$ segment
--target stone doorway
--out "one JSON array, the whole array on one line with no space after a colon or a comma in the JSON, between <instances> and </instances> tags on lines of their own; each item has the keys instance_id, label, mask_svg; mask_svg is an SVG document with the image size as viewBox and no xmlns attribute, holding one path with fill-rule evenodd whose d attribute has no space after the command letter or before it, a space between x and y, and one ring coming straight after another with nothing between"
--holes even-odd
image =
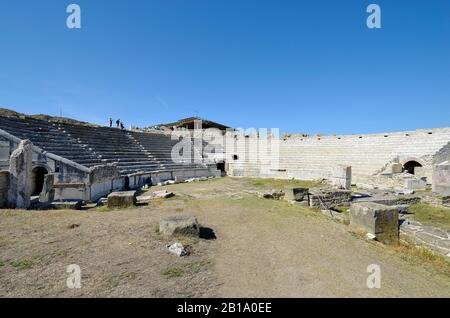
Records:
<instances>
[{"instance_id":1,"label":"stone doorway","mask_svg":"<svg viewBox=\"0 0 450 318\"><path fill-rule=\"evenodd\" d=\"M42 167L37 167L32 170L32 195L39 195L41 192L43 188L44 180L46 174L48 174L48 170L46 168Z\"/></svg>"},{"instance_id":2,"label":"stone doorway","mask_svg":"<svg viewBox=\"0 0 450 318\"><path fill-rule=\"evenodd\" d=\"M412 160L407 162L403 165L403 171L406 172L411 173L409 174L414 174L414 169L417 167L422 167L422 163L421 165L419 162Z\"/></svg>"}]
</instances>

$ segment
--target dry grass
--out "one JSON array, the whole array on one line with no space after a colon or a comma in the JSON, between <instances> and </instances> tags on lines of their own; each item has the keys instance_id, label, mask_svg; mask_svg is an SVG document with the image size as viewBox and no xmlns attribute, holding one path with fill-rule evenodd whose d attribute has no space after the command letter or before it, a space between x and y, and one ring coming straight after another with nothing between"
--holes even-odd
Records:
<instances>
[{"instance_id":1,"label":"dry grass","mask_svg":"<svg viewBox=\"0 0 450 318\"><path fill-rule=\"evenodd\" d=\"M393 251L399 255L402 259L407 261L413 264L429 264L437 271L446 275L450 275L450 262L443 256L431 250L421 246L416 245L406 241L402 241L397 245L391 247Z\"/></svg>"}]
</instances>

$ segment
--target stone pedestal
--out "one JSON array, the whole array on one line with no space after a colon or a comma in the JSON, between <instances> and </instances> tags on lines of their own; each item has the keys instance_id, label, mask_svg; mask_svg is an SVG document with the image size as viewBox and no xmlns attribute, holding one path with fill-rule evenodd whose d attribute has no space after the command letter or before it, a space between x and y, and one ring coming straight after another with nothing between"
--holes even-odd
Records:
<instances>
[{"instance_id":1,"label":"stone pedestal","mask_svg":"<svg viewBox=\"0 0 450 318\"><path fill-rule=\"evenodd\" d=\"M30 207L30 202L32 183L31 185L32 169L32 143L28 140L22 140L17 149L11 154L10 161L10 183L8 195L8 203L9 207L14 208L26 209Z\"/></svg>"},{"instance_id":2,"label":"stone pedestal","mask_svg":"<svg viewBox=\"0 0 450 318\"><path fill-rule=\"evenodd\" d=\"M351 185L352 171L351 166L342 166L341 165L333 167L332 173L331 180L330 180L333 186L335 186L340 189L344 189L349 190L351 189Z\"/></svg>"},{"instance_id":3,"label":"stone pedestal","mask_svg":"<svg viewBox=\"0 0 450 318\"><path fill-rule=\"evenodd\" d=\"M108 207L111 208L123 208L135 206L137 201L136 196L136 191L127 191L125 192L114 192L109 195L108 196Z\"/></svg>"},{"instance_id":4,"label":"stone pedestal","mask_svg":"<svg viewBox=\"0 0 450 318\"><path fill-rule=\"evenodd\" d=\"M386 244L390 244L398 242L399 236L398 208L394 206L388 206L376 203L367 202L353 203L350 208L350 224L376 236L377 240Z\"/></svg>"}]
</instances>

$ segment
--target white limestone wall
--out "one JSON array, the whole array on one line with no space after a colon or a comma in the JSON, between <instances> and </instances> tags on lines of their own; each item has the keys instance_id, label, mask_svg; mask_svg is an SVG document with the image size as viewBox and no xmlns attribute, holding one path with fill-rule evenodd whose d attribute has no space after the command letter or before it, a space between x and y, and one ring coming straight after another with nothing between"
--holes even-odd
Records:
<instances>
[{"instance_id":1,"label":"white limestone wall","mask_svg":"<svg viewBox=\"0 0 450 318\"><path fill-rule=\"evenodd\" d=\"M423 166L431 168L435 154L447 148L450 141L450 128L421 130L406 132L365 135L357 135L289 138L285 140L280 140L279 151L279 169L274 169L266 162L273 154L263 154L259 157L250 155L258 152L258 138L254 137L244 138L241 136L234 142L228 137L226 142L227 160L231 165L232 175L306 179L329 178L334 166L339 165L351 166L355 181L361 175L372 175L383 171L389 163L396 162L404 163L410 160L419 161ZM239 158L233 161L232 154L236 154Z\"/></svg>"}]
</instances>

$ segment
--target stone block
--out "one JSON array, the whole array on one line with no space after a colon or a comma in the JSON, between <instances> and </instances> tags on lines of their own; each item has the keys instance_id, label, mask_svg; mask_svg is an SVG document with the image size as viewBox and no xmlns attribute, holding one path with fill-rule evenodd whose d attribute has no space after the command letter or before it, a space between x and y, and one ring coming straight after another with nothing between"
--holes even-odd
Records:
<instances>
[{"instance_id":1,"label":"stone block","mask_svg":"<svg viewBox=\"0 0 450 318\"><path fill-rule=\"evenodd\" d=\"M54 199L55 193L55 189L53 188L54 184L54 175L52 174L47 174L46 176L45 174L43 188L40 194L39 198L39 202L43 203L52 202Z\"/></svg>"},{"instance_id":2,"label":"stone block","mask_svg":"<svg viewBox=\"0 0 450 318\"><path fill-rule=\"evenodd\" d=\"M350 166L343 166L339 165L334 167L333 166L331 178L330 180L333 186L335 186L340 189L344 189L348 190L351 189L352 170Z\"/></svg>"},{"instance_id":3,"label":"stone block","mask_svg":"<svg viewBox=\"0 0 450 318\"><path fill-rule=\"evenodd\" d=\"M438 193L444 196L450 196L450 162L448 161L447 161L435 166L434 167L433 174L432 187L433 191Z\"/></svg>"},{"instance_id":4,"label":"stone block","mask_svg":"<svg viewBox=\"0 0 450 318\"><path fill-rule=\"evenodd\" d=\"M55 201L51 202L51 206L53 209L60 210L80 210L82 206L82 201L80 200L72 200L68 201Z\"/></svg>"},{"instance_id":5,"label":"stone block","mask_svg":"<svg viewBox=\"0 0 450 318\"><path fill-rule=\"evenodd\" d=\"M182 183L186 181L186 177L182 176L175 176L175 183Z\"/></svg>"},{"instance_id":6,"label":"stone block","mask_svg":"<svg viewBox=\"0 0 450 318\"><path fill-rule=\"evenodd\" d=\"M127 191L123 192L114 192L108 195L108 207L111 208L123 208L135 206L137 201L136 196L136 191Z\"/></svg>"},{"instance_id":7,"label":"stone block","mask_svg":"<svg viewBox=\"0 0 450 318\"><path fill-rule=\"evenodd\" d=\"M8 207L15 208L26 209L30 207L31 203L31 197L32 185L31 181L32 177L32 143L28 140L22 140L16 150L11 154L9 170L10 174L10 180L8 196Z\"/></svg>"},{"instance_id":8,"label":"stone block","mask_svg":"<svg viewBox=\"0 0 450 318\"><path fill-rule=\"evenodd\" d=\"M298 188L288 187L284 189L285 194L284 199L290 201L296 201L300 202L308 199L309 188Z\"/></svg>"},{"instance_id":9,"label":"stone block","mask_svg":"<svg viewBox=\"0 0 450 318\"><path fill-rule=\"evenodd\" d=\"M160 224L160 233L166 236L192 236L199 237L200 229L197 220L194 216L172 216L161 219Z\"/></svg>"},{"instance_id":10,"label":"stone block","mask_svg":"<svg viewBox=\"0 0 450 318\"><path fill-rule=\"evenodd\" d=\"M420 179L410 178L411 179L407 179L403 180L405 181L404 185L406 189L413 190L424 190L427 188L427 184L424 180Z\"/></svg>"},{"instance_id":11,"label":"stone block","mask_svg":"<svg viewBox=\"0 0 450 318\"><path fill-rule=\"evenodd\" d=\"M389 206L368 202L353 203L350 208L350 224L376 236L377 240L384 243L389 244L398 242L399 232L398 209L394 206Z\"/></svg>"},{"instance_id":12,"label":"stone block","mask_svg":"<svg viewBox=\"0 0 450 318\"><path fill-rule=\"evenodd\" d=\"M392 165L391 163L390 169L390 173L395 174L402 173L403 171L403 165L399 163L393 163Z\"/></svg>"}]
</instances>

